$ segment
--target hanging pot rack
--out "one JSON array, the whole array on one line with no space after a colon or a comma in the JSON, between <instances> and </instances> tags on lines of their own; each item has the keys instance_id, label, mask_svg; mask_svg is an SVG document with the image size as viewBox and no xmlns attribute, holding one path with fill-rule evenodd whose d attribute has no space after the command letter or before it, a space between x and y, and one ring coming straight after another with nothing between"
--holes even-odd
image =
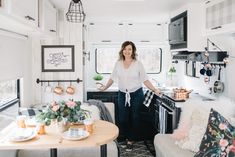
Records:
<instances>
[{"instance_id":1,"label":"hanging pot rack","mask_svg":"<svg viewBox=\"0 0 235 157\"><path fill-rule=\"evenodd\" d=\"M49 83L50 82L75 82L79 83L83 81L78 78L75 80L40 80L38 77L36 80L37 84L45 82Z\"/></svg>"}]
</instances>

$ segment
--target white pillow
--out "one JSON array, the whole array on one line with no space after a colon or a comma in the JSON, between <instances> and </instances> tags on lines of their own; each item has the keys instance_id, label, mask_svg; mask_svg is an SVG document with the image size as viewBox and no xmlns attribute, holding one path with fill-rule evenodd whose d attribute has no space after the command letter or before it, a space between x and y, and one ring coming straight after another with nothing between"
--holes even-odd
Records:
<instances>
[{"instance_id":1,"label":"white pillow","mask_svg":"<svg viewBox=\"0 0 235 157\"><path fill-rule=\"evenodd\" d=\"M215 108L213 109L220 111L223 116L227 119L229 119L235 115L235 103L229 99L227 98L222 98L224 99L219 99L216 101L197 101L199 100L188 102L188 104L184 105L182 109L183 114L188 116L183 117L188 119L189 115L191 116L189 126L190 124L190 128L188 133L186 137L183 139L176 141L175 144L176 144L183 149L187 149L194 152L198 152L201 141L206 130L210 111L211 108Z\"/></svg>"},{"instance_id":2,"label":"white pillow","mask_svg":"<svg viewBox=\"0 0 235 157\"><path fill-rule=\"evenodd\" d=\"M202 139L206 130L209 114L209 113L204 111L198 110L197 109L193 111L191 118L191 127L190 129L187 137L181 140L177 141L176 142L177 145L183 149L187 149L194 152L198 152L199 151L199 147Z\"/></svg>"},{"instance_id":3,"label":"white pillow","mask_svg":"<svg viewBox=\"0 0 235 157\"><path fill-rule=\"evenodd\" d=\"M100 120L100 113L98 107L97 107L93 105L88 105L87 103L83 103L81 106L82 109L87 110L91 112L91 119L94 120Z\"/></svg>"}]
</instances>

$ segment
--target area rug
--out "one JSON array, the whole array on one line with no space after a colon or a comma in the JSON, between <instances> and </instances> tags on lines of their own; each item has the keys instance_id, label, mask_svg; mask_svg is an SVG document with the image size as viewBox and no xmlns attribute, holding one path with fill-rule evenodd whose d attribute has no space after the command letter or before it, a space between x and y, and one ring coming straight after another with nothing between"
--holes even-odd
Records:
<instances>
[{"instance_id":1,"label":"area rug","mask_svg":"<svg viewBox=\"0 0 235 157\"><path fill-rule=\"evenodd\" d=\"M154 157L155 155L153 143L149 141L138 141L133 144L133 150L131 152L127 152L124 148L119 147L120 151L120 157ZM121 144L121 142L118 143Z\"/></svg>"}]
</instances>

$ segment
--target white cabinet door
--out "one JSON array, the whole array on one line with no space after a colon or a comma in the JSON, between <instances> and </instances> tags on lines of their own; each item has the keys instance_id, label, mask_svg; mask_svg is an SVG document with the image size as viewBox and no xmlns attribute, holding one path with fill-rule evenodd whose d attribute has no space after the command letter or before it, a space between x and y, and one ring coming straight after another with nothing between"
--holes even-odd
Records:
<instances>
[{"instance_id":1,"label":"white cabinet door","mask_svg":"<svg viewBox=\"0 0 235 157\"><path fill-rule=\"evenodd\" d=\"M55 8L53 6L48 0L44 0L43 5L43 18L42 16L43 22L42 21L43 26L43 30L47 33L51 34L52 35L56 35L57 27L57 12Z\"/></svg>"},{"instance_id":2,"label":"white cabinet door","mask_svg":"<svg viewBox=\"0 0 235 157\"><path fill-rule=\"evenodd\" d=\"M164 37L164 28L162 24L150 23L151 24L141 23L136 23L132 24L128 24L127 27L127 40L129 40L137 42L163 42L165 40Z\"/></svg>"},{"instance_id":3,"label":"white cabinet door","mask_svg":"<svg viewBox=\"0 0 235 157\"><path fill-rule=\"evenodd\" d=\"M123 42L125 38L125 25L116 23L95 23L93 24L89 24L88 31L88 41L91 42Z\"/></svg>"},{"instance_id":4,"label":"white cabinet door","mask_svg":"<svg viewBox=\"0 0 235 157\"><path fill-rule=\"evenodd\" d=\"M215 0L207 4L206 5L206 27L207 33L208 35L212 34L223 33L235 32L235 0Z\"/></svg>"},{"instance_id":5,"label":"white cabinet door","mask_svg":"<svg viewBox=\"0 0 235 157\"><path fill-rule=\"evenodd\" d=\"M10 14L20 19L22 19L28 22L33 24L34 26L38 26L38 0L11 0L10 7Z\"/></svg>"}]
</instances>

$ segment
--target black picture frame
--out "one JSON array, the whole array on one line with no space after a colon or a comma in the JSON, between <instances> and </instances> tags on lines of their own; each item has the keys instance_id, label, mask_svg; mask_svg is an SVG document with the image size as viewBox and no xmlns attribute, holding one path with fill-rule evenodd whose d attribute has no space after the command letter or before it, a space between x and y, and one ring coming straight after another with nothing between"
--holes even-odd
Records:
<instances>
[{"instance_id":1,"label":"black picture frame","mask_svg":"<svg viewBox=\"0 0 235 157\"><path fill-rule=\"evenodd\" d=\"M74 72L75 70L75 65L74 67L75 62L74 55L74 49L75 51L74 45L42 45L41 48L41 56L42 72Z\"/></svg>"}]
</instances>

